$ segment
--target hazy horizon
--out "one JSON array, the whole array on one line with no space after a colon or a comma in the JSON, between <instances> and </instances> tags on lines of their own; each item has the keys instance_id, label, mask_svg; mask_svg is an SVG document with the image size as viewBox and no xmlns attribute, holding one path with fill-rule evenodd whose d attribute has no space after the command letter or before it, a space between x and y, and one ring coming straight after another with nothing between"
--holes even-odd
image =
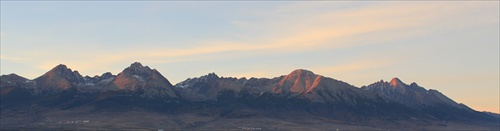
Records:
<instances>
[{"instance_id":1,"label":"hazy horizon","mask_svg":"<svg viewBox=\"0 0 500 131\"><path fill-rule=\"evenodd\" d=\"M1 74L15 73L21 76L34 79L59 64L64 64L83 75L95 76L109 71L116 75L135 61L156 69L174 84L189 78L202 76L212 72L225 77L261 77L270 78L287 74L296 69L306 69L318 74L347 82L359 87L381 80L389 81L396 76L406 83L416 82L427 89L436 89L457 102L465 104L476 110L500 113L499 51L500 35L500 9L498 1L467 2L275 2L170 2L155 1L141 2L136 1L74 2L50 1L41 2L27 1L1 1L1 51L0 56Z\"/></svg>"}]
</instances>

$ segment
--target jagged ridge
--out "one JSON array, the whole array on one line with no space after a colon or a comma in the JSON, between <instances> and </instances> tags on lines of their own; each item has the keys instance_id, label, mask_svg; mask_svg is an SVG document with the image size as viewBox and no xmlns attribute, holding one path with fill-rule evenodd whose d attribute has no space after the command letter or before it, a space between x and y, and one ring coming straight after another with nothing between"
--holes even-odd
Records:
<instances>
[{"instance_id":1,"label":"jagged ridge","mask_svg":"<svg viewBox=\"0 0 500 131\"><path fill-rule=\"evenodd\" d=\"M244 78L220 77L214 73L195 78L190 78L173 86L169 81L156 70L137 62L132 64L116 76L108 72L98 76L91 77L87 76L83 77L76 71L72 70L61 64L57 66L48 72L32 81L16 75L9 75L1 76L1 84L2 109L13 104L34 101L41 101L41 103L49 103L50 107L58 107L64 109L91 105L96 109L102 109L125 110L136 107L147 108L157 110L188 111L194 109L215 108L232 109L256 109L290 111L296 110L338 119L343 119L353 117L360 119L367 117L382 117L402 119L412 118L416 119L447 120L491 120L487 114L477 112L464 105L455 102L436 90L427 90L412 82L409 86L397 78L395 78L388 82L382 80L364 87L358 88L341 81L315 74L310 71L302 69L295 70L286 75L273 78ZM455 112L442 116L443 111ZM23 95L23 99L16 98ZM224 112L221 116L228 116Z\"/></svg>"}]
</instances>

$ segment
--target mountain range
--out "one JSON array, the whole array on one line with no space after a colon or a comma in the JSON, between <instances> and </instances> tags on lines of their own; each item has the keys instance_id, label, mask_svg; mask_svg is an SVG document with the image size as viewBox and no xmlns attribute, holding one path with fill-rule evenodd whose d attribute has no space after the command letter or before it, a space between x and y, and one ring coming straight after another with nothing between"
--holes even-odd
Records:
<instances>
[{"instance_id":1,"label":"mountain range","mask_svg":"<svg viewBox=\"0 0 500 131\"><path fill-rule=\"evenodd\" d=\"M299 130L312 129L321 130L344 129L374 129L378 130L393 129L475 129L500 130L500 119L497 114L476 111L463 104L454 101L437 90L425 89L416 83L406 84L396 77L389 81L380 81L361 87L356 87L348 83L320 75L304 69L297 69L286 75L272 78L246 78L220 77L214 73L194 78L189 78L174 85L155 69L135 62L116 75L106 72L99 76L84 76L62 64L58 65L46 73L32 80L13 74L0 76L0 107L1 111L0 122L1 129L160 129L168 129L265 130Z\"/></svg>"}]
</instances>

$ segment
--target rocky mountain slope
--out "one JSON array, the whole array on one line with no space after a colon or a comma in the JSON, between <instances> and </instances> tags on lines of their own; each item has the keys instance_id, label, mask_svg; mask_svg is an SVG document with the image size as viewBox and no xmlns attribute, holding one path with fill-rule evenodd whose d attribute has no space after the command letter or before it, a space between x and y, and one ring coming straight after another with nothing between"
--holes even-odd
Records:
<instances>
[{"instance_id":1,"label":"rocky mountain slope","mask_svg":"<svg viewBox=\"0 0 500 131\"><path fill-rule=\"evenodd\" d=\"M464 120L472 119L478 117L484 116L484 113L477 112L463 104L454 101L446 96L440 92L436 90L430 89L428 90L420 86L416 83L406 84L397 78L393 78L390 82L384 81L382 80L369 85L361 87L361 89L374 92L382 96L387 99L407 106L417 110L425 113L434 118L437 118L443 120L459 119Z\"/></svg>"},{"instance_id":2,"label":"rocky mountain slope","mask_svg":"<svg viewBox=\"0 0 500 131\"><path fill-rule=\"evenodd\" d=\"M394 78L389 82L387 82L382 80L378 82L365 86L361 87L362 89L372 91L382 95L390 99L394 100L411 107L417 107L430 106L438 104L442 104L452 106L458 108L469 108L464 105L457 103L436 90L426 90L425 88L421 87L416 83L412 83L408 85L404 83L398 78Z\"/></svg>"},{"instance_id":3,"label":"rocky mountain slope","mask_svg":"<svg viewBox=\"0 0 500 131\"><path fill-rule=\"evenodd\" d=\"M307 70L301 69L295 70L288 74L273 78L242 78L220 77L214 73L194 78L190 78L178 83L174 86L156 70L137 62L132 64L116 76L108 72L100 76L83 76L63 65L58 65L43 75L32 80L13 74L0 76L0 106L1 112L0 121L3 129L33 129L37 128L64 129L89 129L106 128L111 129L134 128L148 126L170 129L244 129L240 126L250 126L268 129L291 129L280 126L271 126L270 123L288 123L289 127L307 126L300 129L328 129L342 125L351 129L455 129L452 127L464 127L486 129L495 129L499 127L499 118L492 115L476 111L462 104L457 103L436 90L428 90L414 83L407 85L395 77L389 82L381 81L359 88L338 80L319 75ZM81 125L59 123L73 118L78 117L100 122ZM230 127L221 124L230 120L236 120L247 121L252 123L242 123L236 127ZM127 121L134 126L121 125L116 127L105 126L121 121ZM149 116L148 119L135 120L142 115ZM137 114L129 117L122 117L118 114ZM259 121L268 121L268 123L259 123ZM325 123L318 127L318 123Z\"/></svg>"}]
</instances>

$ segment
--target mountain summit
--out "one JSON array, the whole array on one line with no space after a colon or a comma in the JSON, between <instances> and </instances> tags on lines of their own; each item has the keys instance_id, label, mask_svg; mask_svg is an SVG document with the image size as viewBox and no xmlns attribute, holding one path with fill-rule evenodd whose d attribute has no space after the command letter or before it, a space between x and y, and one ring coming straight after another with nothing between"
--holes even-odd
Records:
<instances>
[{"instance_id":1,"label":"mountain summit","mask_svg":"<svg viewBox=\"0 0 500 131\"><path fill-rule=\"evenodd\" d=\"M13 74L4 75L0 76L0 88L11 87L20 86L24 83L28 81L29 80L25 78L16 74L12 73Z\"/></svg>"},{"instance_id":2,"label":"mountain summit","mask_svg":"<svg viewBox=\"0 0 500 131\"><path fill-rule=\"evenodd\" d=\"M301 69L297 69L292 72L284 77L279 83L278 85L273 88L273 92L278 93L296 93L294 94L308 93L312 91L318 86L321 81L323 77L324 76L314 74L313 72L307 70Z\"/></svg>"},{"instance_id":3,"label":"mountain summit","mask_svg":"<svg viewBox=\"0 0 500 131\"><path fill-rule=\"evenodd\" d=\"M399 78L395 77L393 78L392 78L390 82L389 82L391 86L396 87L401 86L405 86L406 84L402 82Z\"/></svg>"},{"instance_id":4,"label":"mountain summit","mask_svg":"<svg viewBox=\"0 0 500 131\"><path fill-rule=\"evenodd\" d=\"M54 79L60 78L66 80L71 84L75 84L80 83L84 81L82 76L80 75L78 71L74 71L63 64L59 64L48 72L38 78L42 78L45 77L50 79Z\"/></svg>"},{"instance_id":5,"label":"mountain summit","mask_svg":"<svg viewBox=\"0 0 500 131\"><path fill-rule=\"evenodd\" d=\"M79 84L84 82L84 80L77 70L74 71L69 68L65 65L64 64L60 64L55 67L46 73L39 77L34 79L37 89L38 89L42 92L56 92L70 88L70 87L75 86Z\"/></svg>"},{"instance_id":6,"label":"mountain summit","mask_svg":"<svg viewBox=\"0 0 500 131\"><path fill-rule=\"evenodd\" d=\"M390 99L404 104L411 107L415 107L430 106L438 104L442 104L460 108L467 108L462 105L457 103L445 96L435 90L427 90L414 82L409 85L405 84L401 80L397 78L393 78L390 82L386 82L382 80L382 81L371 84L370 85L361 87L362 89L372 91L385 97Z\"/></svg>"},{"instance_id":7,"label":"mountain summit","mask_svg":"<svg viewBox=\"0 0 500 131\"><path fill-rule=\"evenodd\" d=\"M147 66L142 66L142 64L138 62L135 62L118 74L116 78L112 81L113 85L120 90L139 91L144 91L146 96L151 97L155 96L159 96L178 97L175 92L171 83L155 69L152 69Z\"/></svg>"}]
</instances>

